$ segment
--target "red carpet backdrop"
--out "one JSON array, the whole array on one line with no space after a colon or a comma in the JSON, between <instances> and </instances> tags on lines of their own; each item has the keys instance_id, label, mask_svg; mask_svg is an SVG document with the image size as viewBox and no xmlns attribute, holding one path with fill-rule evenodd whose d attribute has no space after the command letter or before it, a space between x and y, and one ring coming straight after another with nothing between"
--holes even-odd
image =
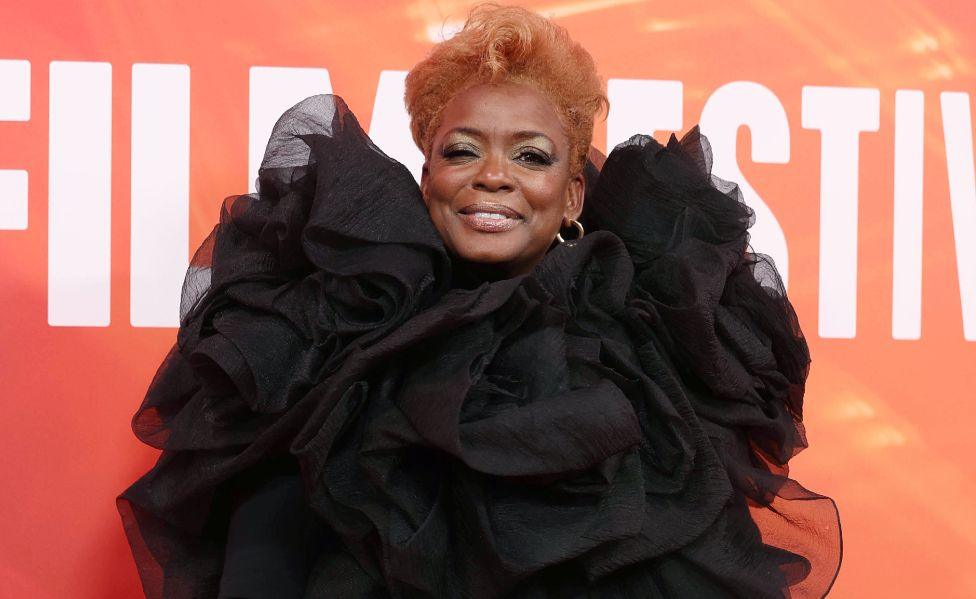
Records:
<instances>
[{"instance_id":1,"label":"red carpet backdrop","mask_svg":"<svg viewBox=\"0 0 976 599\"><path fill-rule=\"evenodd\" d=\"M659 140L700 123L713 145L716 175L739 182L758 218L752 245L776 259L811 346L813 361L805 411L811 448L796 458L793 473L800 482L837 500L844 529L844 563L831 597L976 597L976 433L976 179L974 175L973 116L976 87L976 15L971 0L861 2L839 1L708 0L692 3L621 0L532 0L525 5L553 17L591 52L608 84L612 112L596 131L595 145L606 150L635 132L653 132ZM433 44L457 28L470 4L453 0L239 2L60 1L5 2L0 7L0 398L0 514L0 597L134 598L142 596L113 498L152 464L156 453L135 441L128 424L164 354L175 340L179 292L188 257L215 224L223 197L250 189L274 119L286 108L309 95L331 91L343 96L379 146L418 172L421 158L410 142L402 100L403 75Z\"/></svg>"}]
</instances>

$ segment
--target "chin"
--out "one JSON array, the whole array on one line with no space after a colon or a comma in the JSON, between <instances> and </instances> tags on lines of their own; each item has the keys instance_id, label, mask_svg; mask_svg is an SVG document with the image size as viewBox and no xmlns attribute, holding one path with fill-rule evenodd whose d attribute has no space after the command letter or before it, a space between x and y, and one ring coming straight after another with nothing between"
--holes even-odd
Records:
<instances>
[{"instance_id":1,"label":"chin","mask_svg":"<svg viewBox=\"0 0 976 599\"><path fill-rule=\"evenodd\" d=\"M454 237L453 252L461 259L472 262L491 264L504 263L519 259L525 252L524 243L520 243L520 239L508 234L490 233L466 233Z\"/></svg>"},{"instance_id":2,"label":"chin","mask_svg":"<svg viewBox=\"0 0 976 599\"><path fill-rule=\"evenodd\" d=\"M511 252L487 251L482 249L467 251L461 251L456 254L458 258L467 262L489 265L502 265L511 263L517 261L520 257L519 253Z\"/></svg>"}]
</instances>

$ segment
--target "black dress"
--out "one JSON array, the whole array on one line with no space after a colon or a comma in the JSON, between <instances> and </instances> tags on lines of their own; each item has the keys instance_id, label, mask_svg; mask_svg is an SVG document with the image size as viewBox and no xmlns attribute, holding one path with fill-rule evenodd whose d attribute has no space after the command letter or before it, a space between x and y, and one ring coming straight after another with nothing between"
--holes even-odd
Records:
<instances>
[{"instance_id":1,"label":"black dress","mask_svg":"<svg viewBox=\"0 0 976 599\"><path fill-rule=\"evenodd\" d=\"M835 504L789 479L787 461L805 446L801 401L810 359L797 319L771 261L749 251L747 230L754 218L735 186L710 176L710 152L697 128L663 147L648 136L635 136L612 151L599 173L591 162L582 239L555 244L531 274L493 282L475 280L453 267L408 170L372 144L341 98L315 95L286 112L274 128L259 176L260 192L226 199L218 224L194 256L184 284L178 341L162 363L132 424L139 439L164 451L155 466L117 499L147 597L604 598L823 597L840 564L840 528Z\"/></svg>"}]
</instances>

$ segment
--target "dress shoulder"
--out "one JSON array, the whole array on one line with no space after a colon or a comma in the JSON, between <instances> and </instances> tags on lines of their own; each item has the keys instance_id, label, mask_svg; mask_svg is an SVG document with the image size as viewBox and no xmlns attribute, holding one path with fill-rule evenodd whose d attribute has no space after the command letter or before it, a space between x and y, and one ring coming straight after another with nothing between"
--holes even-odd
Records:
<instances>
[{"instance_id":1,"label":"dress shoulder","mask_svg":"<svg viewBox=\"0 0 976 599\"><path fill-rule=\"evenodd\" d=\"M751 249L748 230L754 222L754 212L745 204L737 185L711 175L711 149L697 125L679 140L674 134L664 146L648 136L636 135L610 152L582 214L588 229L611 231L622 239L634 261L635 273L629 304L641 339L650 340L656 351L672 363L694 415L723 464L740 515L747 528L753 523L768 556L777 554L785 588L791 597L821 597L829 591L841 563L841 538L838 511L832 499L807 490L789 477L788 460L808 446L802 419L805 384L812 361L799 322L772 259ZM736 585L755 589L753 596L777 596L773 587L763 588L761 568L752 571L756 578L746 582L750 570L732 565L751 552L730 543L739 556L729 555L729 571L738 570ZM714 566L722 561L712 551L703 559Z\"/></svg>"},{"instance_id":2,"label":"dress shoulder","mask_svg":"<svg viewBox=\"0 0 976 599\"><path fill-rule=\"evenodd\" d=\"M343 101L335 95L309 97L284 113L275 125L259 172L258 193L227 197L220 210L219 221L194 254L184 280L178 340L161 363L131 424L138 439L163 451L154 467L118 497L118 506L147 597L215 597L221 574L229 508L227 488L244 474L285 453L304 422L316 411L329 409L311 395L352 353L374 343L442 294L449 259L427 215L415 182L405 167L384 154L369 139Z\"/></svg>"}]
</instances>

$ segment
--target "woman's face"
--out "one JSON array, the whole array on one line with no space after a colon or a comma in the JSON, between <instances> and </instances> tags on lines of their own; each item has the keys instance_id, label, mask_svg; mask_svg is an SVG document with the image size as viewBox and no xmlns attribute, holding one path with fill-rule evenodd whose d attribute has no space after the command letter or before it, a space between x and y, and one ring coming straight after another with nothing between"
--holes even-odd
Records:
<instances>
[{"instance_id":1,"label":"woman's face","mask_svg":"<svg viewBox=\"0 0 976 599\"><path fill-rule=\"evenodd\" d=\"M456 257L499 278L511 277L530 272L546 253L563 223L579 217L582 209L584 183L582 174L570 173L569 142L552 103L538 91L526 85L507 83L477 85L459 94L445 106L422 173L421 190L431 218L448 250Z\"/></svg>"}]
</instances>

